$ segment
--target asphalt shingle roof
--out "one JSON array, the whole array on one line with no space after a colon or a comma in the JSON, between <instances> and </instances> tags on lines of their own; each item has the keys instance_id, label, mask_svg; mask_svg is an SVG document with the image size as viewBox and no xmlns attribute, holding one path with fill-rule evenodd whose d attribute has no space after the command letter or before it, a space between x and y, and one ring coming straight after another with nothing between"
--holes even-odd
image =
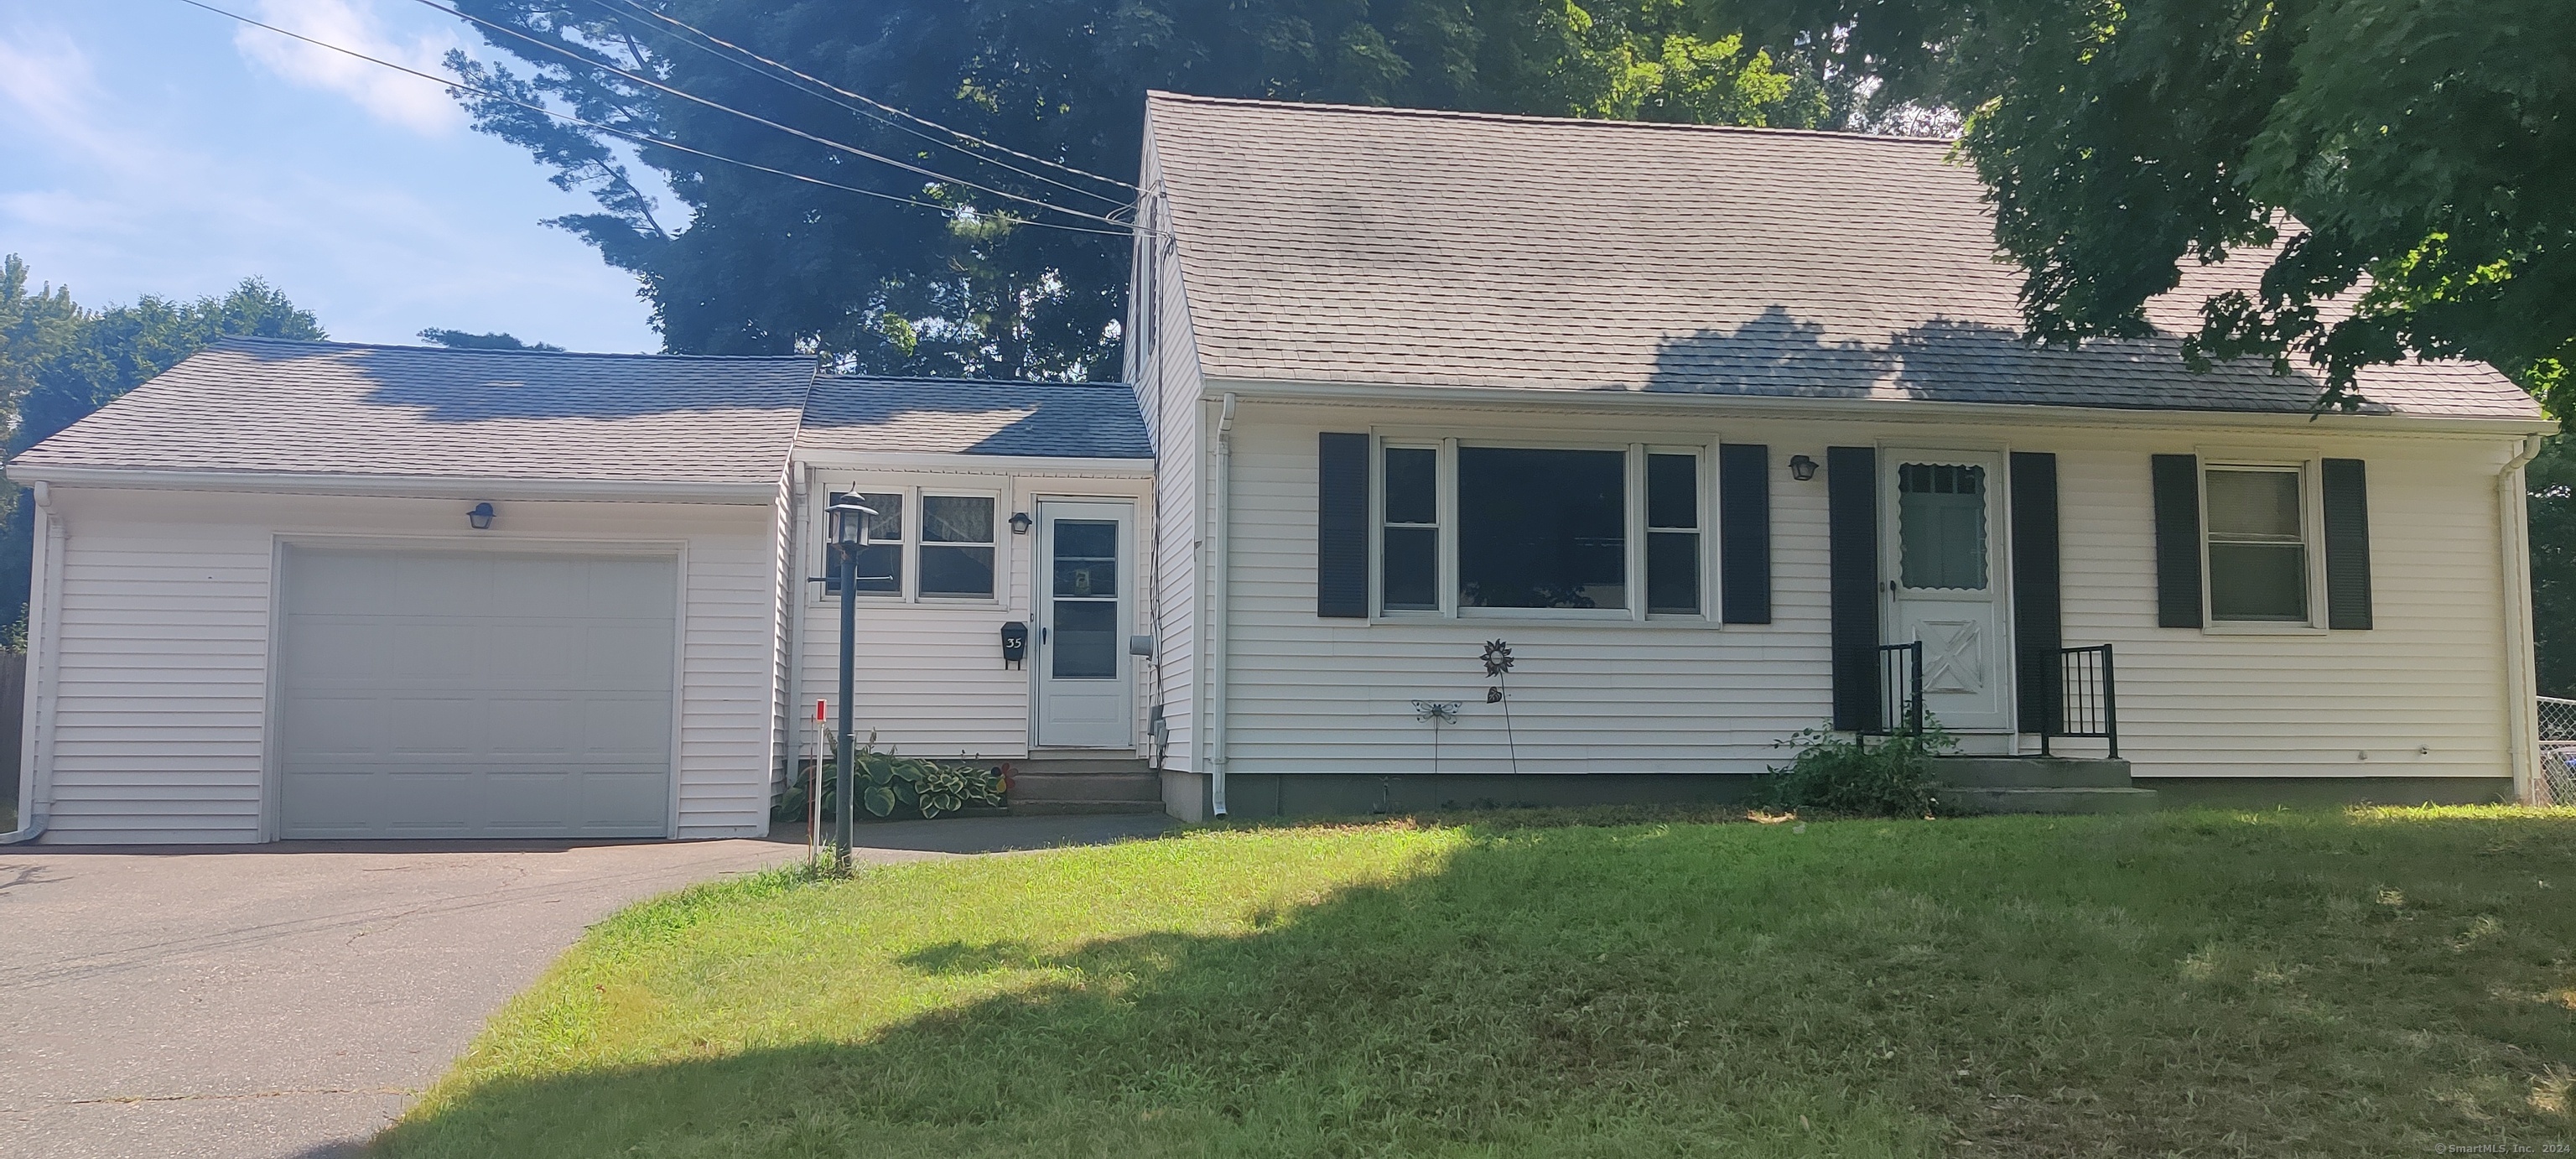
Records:
<instances>
[{"instance_id":1,"label":"asphalt shingle roof","mask_svg":"<svg viewBox=\"0 0 2576 1159\"><path fill-rule=\"evenodd\" d=\"M1972 170L1946 161L1947 142L1844 134L1623 123L1227 100L1153 93L1148 115L1204 373L1222 379L2012 403L2225 411L2305 412L2321 380L2248 361L2190 374L2175 336L2196 329L2198 302L2215 289L2253 286L2267 259L2257 253L2190 274L2182 288L2149 306L2162 338L2088 342L2078 351L2034 349L2020 341L2019 267L1998 259L1983 188ZM2531 398L2483 364L2439 363L2374 368L2360 383L2378 408L2412 416L2538 418Z\"/></svg>"},{"instance_id":2,"label":"asphalt shingle roof","mask_svg":"<svg viewBox=\"0 0 2576 1159\"><path fill-rule=\"evenodd\" d=\"M816 382L798 444L807 449L928 452L988 455L1151 459L1153 450L1131 389L1117 384L827 377Z\"/></svg>"},{"instance_id":3,"label":"asphalt shingle roof","mask_svg":"<svg viewBox=\"0 0 2576 1159\"><path fill-rule=\"evenodd\" d=\"M777 483L794 448L1150 459L1153 453L1132 391L1123 385L838 377L819 378L811 357L698 357L469 350L232 338L222 340L18 456L11 466L368 477L428 477L515 481L693 485Z\"/></svg>"},{"instance_id":4,"label":"asphalt shingle roof","mask_svg":"<svg viewBox=\"0 0 2576 1159\"><path fill-rule=\"evenodd\" d=\"M318 475L458 477L496 480L773 485L782 475L816 363L809 357L684 357L464 350L233 338L220 341L18 456L13 465Z\"/></svg>"}]
</instances>

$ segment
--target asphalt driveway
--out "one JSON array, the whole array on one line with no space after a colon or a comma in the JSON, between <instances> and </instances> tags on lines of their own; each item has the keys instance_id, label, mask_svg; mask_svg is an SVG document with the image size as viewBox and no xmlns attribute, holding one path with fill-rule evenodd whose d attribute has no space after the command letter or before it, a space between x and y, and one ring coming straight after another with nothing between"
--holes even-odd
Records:
<instances>
[{"instance_id":1,"label":"asphalt driveway","mask_svg":"<svg viewBox=\"0 0 2576 1159\"><path fill-rule=\"evenodd\" d=\"M39 846L0 847L0 1156L35 1159L180 1155L222 1159L300 1159L352 1153L460 1053L491 1011L530 982L590 924L630 902L693 883L794 861L805 855L801 842L742 840L615 845L294 843L253 847L88 850ZM881 863L1117 839L1168 826L1156 816L959 820L863 826L861 859Z\"/></svg>"}]
</instances>

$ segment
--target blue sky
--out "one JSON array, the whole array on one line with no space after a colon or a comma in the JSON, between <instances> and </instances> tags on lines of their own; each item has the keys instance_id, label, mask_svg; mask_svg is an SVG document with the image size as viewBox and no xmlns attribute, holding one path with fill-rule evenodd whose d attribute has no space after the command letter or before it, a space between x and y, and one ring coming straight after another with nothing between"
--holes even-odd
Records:
<instances>
[{"instance_id":1,"label":"blue sky","mask_svg":"<svg viewBox=\"0 0 2576 1159\"><path fill-rule=\"evenodd\" d=\"M587 198L556 190L523 151L473 131L439 86L255 30L173 0L0 0L0 250L25 256L36 280L69 286L84 306L219 293L247 276L262 276L316 315L334 339L409 343L424 326L506 332L583 351L651 351L660 347L633 277L604 265L587 245L539 220L591 208ZM458 21L409 0L209 0L267 22L429 71L448 46L495 56Z\"/></svg>"}]
</instances>

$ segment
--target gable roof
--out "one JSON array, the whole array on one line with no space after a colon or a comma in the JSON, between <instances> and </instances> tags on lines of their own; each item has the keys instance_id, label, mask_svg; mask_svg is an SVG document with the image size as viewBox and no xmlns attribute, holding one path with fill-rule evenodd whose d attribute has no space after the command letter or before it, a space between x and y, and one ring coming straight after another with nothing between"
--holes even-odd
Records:
<instances>
[{"instance_id":1,"label":"gable roof","mask_svg":"<svg viewBox=\"0 0 2576 1159\"><path fill-rule=\"evenodd\" d=\"M775 486L781 477L816 363L809 357L690 357L470 350L227 337L16 457L11 466L349 477L445 477L509 482Z\"/></svg>"},{"instance_id":2,"label":"gable roof","mask_svg":"<svg viewBox=\"0 0 2576 1159\"><path fill-rule=\"evenodd\" d=\"M818 376L810 356L717 357L474 350L227 337L12 459L11 474L30 479L90 471L231 475L395 487L425 479L586 486L610 494L665 488L767 494L776 488L797 446L862 451L1150 459L1153 453L1132 391L1121 385Z\"/></svg>"},{"instance_id":3,"label":"gable roof","mask_svg":"<svg viewBox=\"0 0 2576 1159\"><path fill-rule=\"evenodd\" d=\"M1119 384L825 377L815 385L797 445L812 450L897 451L980 455L1150 459L1154 453L1132 390Z\"/></svg>"},{"instance_id":4,"label":"gable roof","mask_svg":"<svg viewBox=\"0 0 2576 1159\"><path fill-rule=\"evenodd\" d=\"M2322 385L2313 373L2273 376L2268 362L2243 360L2197 376L2184 367L2178 336L2196 328L2199 302L2216 289L2253 287L2267 260L2258 253L2189 274L2182 288L2149 305L2160 338L2086 341L2079 351L2032 349L2020 341L2020 267L1998 258L1982 183L1941 141L1833 133L1633 123L1261 102L1152 93L1148 101L1149 163L1160 174L1203 373L1217 379L1931 401L2304 413ZM2359 384L2380 411L2419 416L2538 419L2534 401L2485 364L2433 363L2372 368Z\"/></svg>"}]
</instances>

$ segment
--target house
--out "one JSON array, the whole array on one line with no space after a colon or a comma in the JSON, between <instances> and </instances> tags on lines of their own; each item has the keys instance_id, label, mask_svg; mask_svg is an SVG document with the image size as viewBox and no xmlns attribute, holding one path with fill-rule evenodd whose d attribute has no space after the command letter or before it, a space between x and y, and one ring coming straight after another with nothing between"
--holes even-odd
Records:
<instances>
[{"instance_id":1,"label":"house","mask_svg":"<svg viewBox=\"0 0 2576 1159\"><path fill-rule=\"evenodd\" d=\"M226 340L14 460L39 512L22 798L46 842L237 842L316 837L717 837L764 833L773 796L816 750L813 710L838 701L839 593L826 562L824 507L848 493L879 513L853 578L854 715L881 749L1014 764L1016 808L1161 808L1186 819L1462 805L1735 799L1802 728L1884 732L1919 708L1976 754L2118 756L2168 800L2490 800L2525 794L2537 762L2521 468L2550 426L2525 394L2483 365L2410 363L2365 375L2362 412L2314 415L2315 379L2241 363L2192 374L2179 346L2207 292L2251 286L2259 261L2197 269L2148 315L2163 336L2040 350L2019 341L2018 271L1996 260L1982 189L1940 141L1284 104L1154 94L1149 103L1124 385L818 377L812 359L585 355Z\"/></svg>"},{"instance_id":2,"label":"house","mask_svg":"<svg viewBox=\"0 0 2576 1159\"><path fill-rule=\"evenodd\" d=\"M1047 681L1043 662L1068 649L1042 634L1036 666L1005 665L1000 626L1030 619L1034 542L1133 535L1149 504L1150 456L1131 394L1115 385L818 379L812 358L698 358L452 350L226 339L22 455L9 466L39 512L22 798L47 842L140 843L418 837L726 837L766 833L773 794L815 740L792 705L837 694L837 594L825 592L818 497L855 489L887 512L859 567L861 720L882 746L912 754L1025 760L1033 740L1135 758L1143 727L1125 637L1073 646L1108 678ZM1105 580L1077 599L1038 602L1035 615L1118 619L1138 601Z\"/></svg>"},{"instance_id":3,"label":"house","mask_svg":"<svg viewBox=\"0 0 2576 1159\"><path fill-rule=\"evenodd\" d=\"M2018 268L1998 262L1981 184L1937 140L1284 104L1156 94L1149 99L1128 368L1157 447L1159 681L1167 802L1177 815L1298 813L1484 801L1525 803L1723 797L1784 756L1780 740L1827 722L1847 731L1888 724L1919 641L1922 703L1972 753L2104 753L2105 742L2044 735L2100 729L2106 693L2137 782L2174 800L2509 799L2536 764L2521 466L2550 425L2522 392L2484 365L2410 364L2366 374L2364 413L2311 415L2317 380L2247 363L2191 374L2172 336L2036 350L2019 341ZM2261 260L2198 269L2148 313L2162 335L2191 332L2207 293L2254 285ZM1499 639L1514 666L1490 678L1480 658Z\"/></svg>"}]
</instances>

